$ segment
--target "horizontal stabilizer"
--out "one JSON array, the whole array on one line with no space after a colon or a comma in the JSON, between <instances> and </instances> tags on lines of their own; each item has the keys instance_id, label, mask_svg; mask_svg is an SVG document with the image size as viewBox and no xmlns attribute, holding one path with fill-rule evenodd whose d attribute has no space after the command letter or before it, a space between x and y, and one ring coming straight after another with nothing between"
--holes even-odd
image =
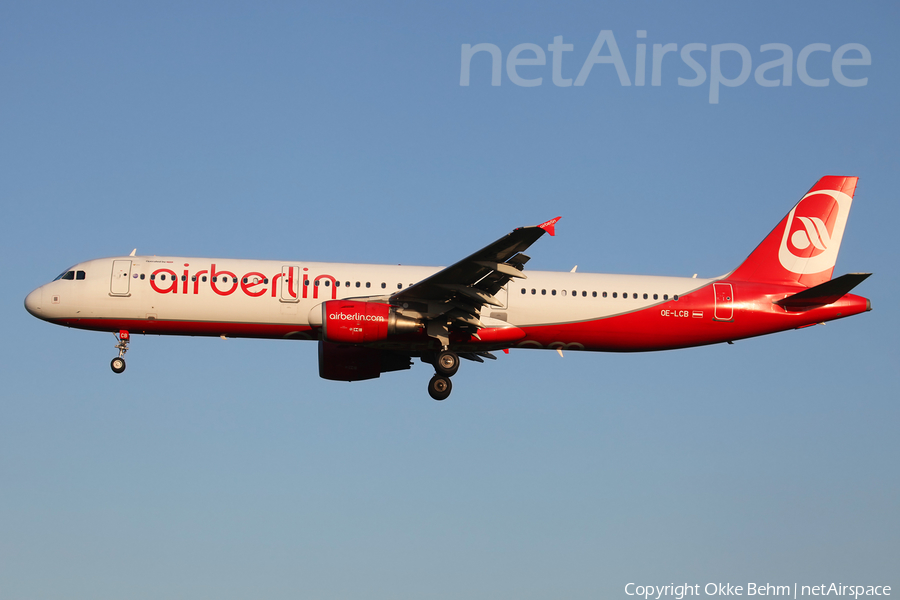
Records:
<instances>
[{"instance_id":1,"label":"horizontal stabilizer","mask_svg":"<svg viewBox=\"0 0 900 600\"><path fill-rule=\"evenodd\" d=\"M799 311L830 304L838 300L871 275L871 273L850 273L828 281L787 297L774 303L788 310Z\"/></svg>"}]
</instances>

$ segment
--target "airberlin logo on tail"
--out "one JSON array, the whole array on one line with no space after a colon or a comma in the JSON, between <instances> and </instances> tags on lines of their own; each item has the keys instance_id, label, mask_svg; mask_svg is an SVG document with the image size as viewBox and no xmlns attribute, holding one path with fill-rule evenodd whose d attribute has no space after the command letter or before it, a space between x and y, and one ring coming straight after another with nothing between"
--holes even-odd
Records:
<instances>
[{"instance_id":1,"label":"airberlin logo on tail","mask_svg":"<svg viewBox=\"0 0 900 600\"><path fill-rule=\"evenodd\" d=\"M803 275L822 272L834 267L841 242L852 198L845 193L835 190L817 190L807 194L789 213L778 255L781 265L790 272Z\"/></svg>"},{"instance_id":2,"label":"airberlin logo on tail","mask_svg":"<svg viewBox=\"0 0 900 600\"><path fill-rule=\"evenodd\" d=\"M831 237L826 225L822 219L818 217L796 217L803 225L806 231L798 229L790 237L791 244L796 248L802 251L807 249L810 245L814 246L815 251L825 251L831 244Z\"/></svg>"}]
</instances>

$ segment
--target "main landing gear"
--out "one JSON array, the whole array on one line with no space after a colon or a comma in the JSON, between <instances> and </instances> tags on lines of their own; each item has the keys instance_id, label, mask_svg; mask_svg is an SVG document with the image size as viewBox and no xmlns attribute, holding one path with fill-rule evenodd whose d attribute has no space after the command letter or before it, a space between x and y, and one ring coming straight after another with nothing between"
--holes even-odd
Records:
<instances>
[{"instance_id":1,"label":"main landing gear","mask_svg":"<svg viewBox=\"0 0 900 600\"><path fill-rule=\"evenodd\" d=\"M459 357L455 352L448 350L443 350L434 357L433 363L436 373L431 379L428 384L428 393L435 400L441 401L449 397L452 390L452 385L450 377L458 371L460 363Z\"/></svg>"},{"instance_id":2,"label":"main landing gear","mask_svg":"<svg viewBox=\"0 0 900 600\"><path fill-rule=\"evenodd\" d=\"M119 350L119 355L113 359L110 364L112 371L118 374L123 372L126 367L124 356L128 349L128 344L130 340L129 332L122 329L116 337L118 342L115 348Z\"/></svg>"}]
</instances>

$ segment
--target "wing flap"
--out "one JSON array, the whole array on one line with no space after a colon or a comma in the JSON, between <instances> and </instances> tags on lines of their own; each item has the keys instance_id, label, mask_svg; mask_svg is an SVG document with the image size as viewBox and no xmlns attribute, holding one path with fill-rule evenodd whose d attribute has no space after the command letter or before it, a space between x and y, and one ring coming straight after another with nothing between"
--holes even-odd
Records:
<instances>
[{"instance_id":1,"label":"wing flap","mask_svg":"<svg viewBox=\"0 0 900 600\"><path fill-rule=\"evenodd\" d=\"M426 317L431 318L446 315L451 328L477 329L481 326L476 316L484 305L503 306L495 296L512 278L526 278L522 271L529 258L523 252L545 233L555 234L555 226L560 216L537 226L521 227L465 258L413 285L390 296L390 303L395 306L428 306Z\"/></svg>"}]
</instances>

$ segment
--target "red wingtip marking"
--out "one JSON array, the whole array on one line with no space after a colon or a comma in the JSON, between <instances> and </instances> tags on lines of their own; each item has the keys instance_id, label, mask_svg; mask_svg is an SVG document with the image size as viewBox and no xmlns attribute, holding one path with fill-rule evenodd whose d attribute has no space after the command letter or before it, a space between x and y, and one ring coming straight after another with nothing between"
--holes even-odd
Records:
<instances>
[{"instance_id":1,"label":"red wingtip marking","mask_svg":"<svg viewBox=\"0 0 900 600\"><path fill-rule=\"evenodd\" d=\"M502 350L505 354L509 354L509 348L505 348Z\"/></svg>"},{"instance_id":2,"label":"red wingtip marking","mask_svg":"<svg viewBox=\"0 0 900 600\"><path fill-rule=\"evenodd\" d=\"M555 236L555 225L562 217L560 216L541 224L537 226L542 229L543 229L552 236Z\"/></svg>"}]
</instances>

